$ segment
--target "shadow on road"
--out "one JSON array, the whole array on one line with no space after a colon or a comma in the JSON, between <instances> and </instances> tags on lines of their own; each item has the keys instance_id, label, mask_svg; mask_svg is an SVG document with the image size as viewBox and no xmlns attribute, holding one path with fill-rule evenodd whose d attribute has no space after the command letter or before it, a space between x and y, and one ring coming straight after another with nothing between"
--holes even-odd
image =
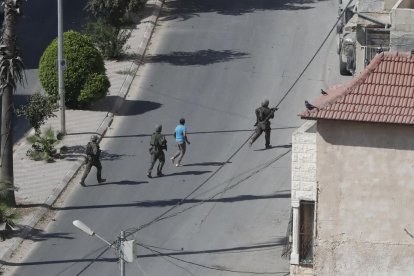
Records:
<instances>
[{"instance_id":1,"label":"shadow on road","mask_svg":"<svg viewBox=\"0 0 414 276\"><path fill-rule=\"evenodd\" d=\"M253 151L264 151L277 148L292 148L292 144L290 143L291 144L281 145L273 146L269 148L256 149Z\"/></svg>"},{"instance_id":2,"label":"shadow on road","mask_svg":"<svg viewBox=\"0 0 414 276\"><path fill-rule=\"evenodd\" d=\"M222 198L212 199L179 199L159 200L143 201L130 203L114 204L90 205L78 206L56 207L50 207L51 210L69 210L92 209L115 208L136 207L161 207L174 206L180 203L181 205L185 204L217 202L226 203L231 203L245 201L258 200L280 198L290 198L291 196L290 192L288 193L276 193L268 195L241 195L233 197Z\"/></svg>"},{"instance_id":3,"label":"shadow on road","mask_svg":"<svg viewBox=\"0 0 414 276\"><path fill-rule=\"evenodd\" d=\"M313 4L322 1L327 1L325 0L246 0L235 0L231 1L213 0L208 1L202 0L179 0L174 1L166 1L164 4L164 8L160 17L162 21L182 19L182 21L190 19L202 13L215 13L225 15L237 16L258 11L275 10L284 10L288 11L305 10L314 8Z\"/></svg>"},{"instance_id":4,"label":"shadow on road","mask_svg":"<svg viewBox=\"0 0 414 276\"><path fill-rule=\"evenodd\" d=\"M230 50L217 51L215 50L210 49L206 50L201 50L194 52L172 52L169 54L160 54L152 56L146 56L143 61L143 63L167 63L178 66L204 65L207 65L222 62L226 62L235 59L247 58L249 54Z\"/></svg>"},{"instance_id":5,"label":"shadow on road","mask_svg":"<svg viewBox=\"0 0 414 276\"><path fill-rule=\"evenodd\" d=\"M40 58L46 48L57 36L57 0L43 0L41 1L22 1L22 15L18 17L16 30L18 45L21 48L23 61L27 69L34 69L38 68ZM85 0L72 0L70 1L62 1L64 14L63 15L63 31L72 30L80 31L85 23L88 15L84 9L86 2Z\"/></svg>"},{"instance_id":6,"label":"shadow on road","mask_svg":"<svg viewBox=\"0 0 414 276\"><path fill-rule=\"evenodd\" d=\"M246 251L250 252L254 252L268 249L274 247L283 246L287 243L287 239L287 237L279 238L276 242L274 242L263 244L251 245L235 247L205 250L191 251L183 251L153 254L138 255L137 258L147 258L163 256L167 256L172 255L170 256L191 255L203 254L222 253L226 252L239 253L246 252ZM151 248L148 244L144 246Z\"/></svg>"},{"instance_id":7,"label":"shadow on road","mask_svg":"<svg viewBox=\"0 0 414 276\"><path fill-rule=\"evenodd\" d=\"M147 101L140 101L142 100L134 101L124 99L120 108L116 113L116 115L121 116L139 115L156 109L161 107L163 105L157 102ZM111 112L117 100L121 99L117 96L106 96L106 97L98 101L91 106L88 110L94 111L107 112Z\"/></svg>"},{"instance_id":8,"label":"shadow on road","mask_svg":"<svg viewBox=\"0 0 414 276\"><path fill-rule=\"evenodd\" d=\"M12 231L10 237L18 237L22 238L26 240L38 241L42 241L50 239L75 239L69 235L72 233L47 233L44 231L40 229L28 227L23 225L23 226L18 225L19 230ZM25 234L28 233L27 235Z\"/></svg>"},{"instance_id":9,"label":"shadow on road","mask_svg":"<svg viewBox=\"0 0 414 276\"><path fill-rule=\"evenodd\" d=\"M192 132L188 132L188 135L198 135L203 134L228 133L247 132L252 132L255 130L253 129L236 129L234 130L226 130L206 131ZM104 139L115 138L121 138L140 137L151 137L152 134L131 134L131 135L107 136L104 137ZM295 129L299 127L294 126L296 127L282 127L272 128L272 130L278 130ZM168 137L172 137L174 135L170 134L167 134L163 133L164 136Z\"/></svg>"},{"instance_id":10,"label":"shadow on road","mask_svg":"<svg viewBox=\"0 0 414 276\"><path fill-rule=\"evenodd\" d=\"M182 166L221 166L227 163L232 163L230 162L202 162L200 163L185 164Z\"/></svg>"},{"instance_id":11,"label":"shadow on road","mask_svg":"<svg viewBox=\"0 0 414 276\"><path fill-rule=\"evenodd\" d=\"M115 181L109 182L100 183L98 184L86 185L86 187L100 186L111 185L133 185L146 184L150 182L146 181L138 181L122 180L123 181L119 181L113 182Z\"/></svg>"},{"instance_id":12,"label":"shadow on road","mask_svg":"<svg viewBox=\"0 0 414 276\"><path fill-rule=\"evenodd\" d=\"M212 172L210 171L194 171L196 170L192 171L176 172L175 173L167 174L164 175L164 177L170 176L189 175L200 175Z\"/></svg>"}]
</instances>

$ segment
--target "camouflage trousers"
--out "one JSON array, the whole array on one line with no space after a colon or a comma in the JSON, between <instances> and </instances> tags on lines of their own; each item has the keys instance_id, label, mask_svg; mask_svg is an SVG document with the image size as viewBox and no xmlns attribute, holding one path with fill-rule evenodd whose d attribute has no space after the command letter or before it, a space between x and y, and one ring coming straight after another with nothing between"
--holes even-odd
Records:
<instances>
[{"instance_id":1,"label":"camouflage trousers","mask_svg":"<svg viewBox=\"0 0 414 276\"><path fill-rule=\"evenodd\" d=\"M102 171L102 166L100 161L98 158L97 160L88 158L88 159L86 163L86 167L83 175L81 181L83 184L90 171L93 165L94 166L95 166L97 170L97 181L100 182L102 181L101 173Z\"/></svg>"},{"instance_id":2,"label":"camouflage trousers","mask_svg":"<svg viewBox=\"0 0 414 276\"><path fill-rule=\"evenodd\" d=\"M162 169L164 165L165 161L165 155L163 151L159 151L161 152L151 154L150 168L148 170L149 175L152 171L155 164L158 159L159 162L157 168L157 174L161 174L162 173Z\"/></svg>"}]
</instances>

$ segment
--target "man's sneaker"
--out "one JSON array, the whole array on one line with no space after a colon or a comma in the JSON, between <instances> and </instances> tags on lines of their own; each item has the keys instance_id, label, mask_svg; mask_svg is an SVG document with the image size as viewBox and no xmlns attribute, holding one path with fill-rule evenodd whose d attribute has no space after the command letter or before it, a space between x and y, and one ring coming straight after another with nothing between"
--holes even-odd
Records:
<instances>
[{"instance_id":1,"label":"man's sneaker","mask_svg":"<svg viewBox=\"0 0 414 276\"><path fill-rule=\"evenodd\" d=\"M175 157L171 157L170 159L173 165L175 164Z\"/></svg>"},{"instance_id":2,"label":"man's sneaker","mask_svg":"<svg viewBox=\"0 0 414 276\"><path fill-rule=\"evenodd\" d=\"M98 183L102 183L106 181L106 179L102 179L98 180Z\"/></svg>"},{"instance_id":3,"label":"man's sneaker","mask_svg":"<svg viewBox=\"0 0 414 276\"><path fill-rule=\"evenodd\" d=\"M161 172L158 172L157 175L159 177L161 177L165 175Z\"/></svg>"},{"instance_id":4,"label":"man's sneaker","mask_svg":"<svg viewBox=\"0 0 414 276\"><path fill-rule=\"evenodd\" d=\"M272 145L268 144L270 145L266 145L265 148L267 149L271 149L272 147Z\"/></svg>"},{"instance_id":5,"label":"man's sneaker","mask_svg":"<svg viewBox=\"0 0 414 276\"><path fill-rule=\"evenodd\" d=\"M174 166L178 167L182 167L183 165L179 163L178 163Z\"/></svg>"},{"instance_id":6,"label":"man's sneaker","mask_svg":"<svg viewBox=\"0 0 414 276\"><path fill-rule=\"evenodd\" d=\"M80 185L82 186L86 186L83 180L82 182L81 180Z\"/></svg>"},{"instance_id":7,"label":"man's sneaker","mask_svg":"<svg viewBox=\"0 0 414 276\"><path fill-rule=\"evenodd\" d=\"M148 178L152 178L151 172L148 172L147 175Z\"/></svg>"}]
</instances>

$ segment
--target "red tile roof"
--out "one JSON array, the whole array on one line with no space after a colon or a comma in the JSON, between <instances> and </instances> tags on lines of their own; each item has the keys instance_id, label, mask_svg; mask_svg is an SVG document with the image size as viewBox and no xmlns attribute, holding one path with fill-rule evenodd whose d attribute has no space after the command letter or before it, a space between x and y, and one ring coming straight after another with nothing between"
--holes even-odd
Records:
<instances>
[{"instance_id":1,"label":"red tile roof","mask_svg":"<svg viewBox=\"0 0 414 276\"><path fill-rule=\"evenodd\" d=\"M362 73L347 84L334 86L327 90L328 95L321 95L318 99L309 102L317 108L310 110L306 109L298 115L305 119L326 119L356 121L389 123L404 124L414 124L414 57L411 53L391 52L384 52L376 55Z\"/></svg>"}]
</instances>

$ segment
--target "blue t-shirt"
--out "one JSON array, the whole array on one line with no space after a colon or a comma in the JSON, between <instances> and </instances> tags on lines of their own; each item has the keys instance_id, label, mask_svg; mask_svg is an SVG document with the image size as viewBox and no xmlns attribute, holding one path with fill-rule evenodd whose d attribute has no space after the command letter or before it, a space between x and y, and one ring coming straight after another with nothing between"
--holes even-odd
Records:
<instances>
[{"instance_id":1,"label":"blue t-shirt","mask_svg":"<svg viewBox=\"0 0 414 276\"><path fill-rule=\"evenodd\" d=\"M179 124L175 129L176 137L176 141L179 142L185 142L184 133L185 131L186 133L186 126L184 125Z\"/></svg>"}]
</instances>

